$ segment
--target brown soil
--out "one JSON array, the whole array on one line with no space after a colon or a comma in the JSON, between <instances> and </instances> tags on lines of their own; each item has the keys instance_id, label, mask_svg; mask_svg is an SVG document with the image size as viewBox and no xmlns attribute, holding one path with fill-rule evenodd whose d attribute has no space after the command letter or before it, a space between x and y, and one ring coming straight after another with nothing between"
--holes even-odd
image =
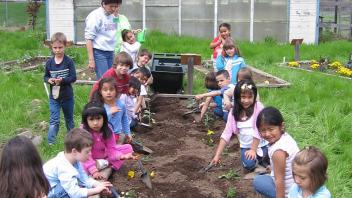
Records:
<instances>
[{"instance_id":1,"label":"brown soil","mask_svg":"<svg viewBox=\"0 0 352 198\"><path fill-rule=\"evenodd\" d=\"M195 198L200 197L226 197L227 191L231 187L236 189L235 197L256 197L251 184L251 180L243 180L244 171L242 170L239 158L239 147L237 143L232 142L228 149L228 154L222 157L222 166L213 167L208 173L200 173L199 170L206 166L212 158L216 148L208 146L203 139L208 139L207 130L202 123L193 123L195 115L191 114L186 117L181 116L187 111L187 100L164 98L158 98L151 102L151 110L156 114L152 115L156 122L151 130L138 130L135 138L143 142L144 145L152 149L154 153L148 156L142 157L144 166L149 171L155 171L156 176L152 178L153 189L149 189L144 185L140 179L141 172L138 170L136 161L127 161L121 169L113 174L111 182L122 192L134 191L136 197L171 197L175 198L180 197L184 198L189 197ZM212 137L217 143L225 124L222 120L216 119L211 122L210 127L215 133ZM233 180L219 179L220 175L226 174L229 170L233 170L242 177ZM136 171L136 177L128 179L127 173L130 169Z\"/></svg>"}]
</instances>

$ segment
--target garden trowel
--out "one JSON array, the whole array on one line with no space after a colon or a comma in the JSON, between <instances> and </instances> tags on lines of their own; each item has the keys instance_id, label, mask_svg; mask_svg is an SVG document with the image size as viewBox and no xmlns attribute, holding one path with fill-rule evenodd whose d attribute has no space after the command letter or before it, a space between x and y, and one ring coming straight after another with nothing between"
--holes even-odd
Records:
<instances>
[{"instance_id":1,"label":"garden trowel","mask_svg":"<svg viewBox=\"0 0 352 198\"><path fill-rule=\"evenodd\" d=\"M150 189L152 189L152 185L151 180L149 176L148 171L144 168L140 159L138 159L137 164L138 162L138 167L142 173L141 178L142 182Z\"/></svg>"},{"instance_id":2,"label":"garden trowel","mask_svg":"<svg viewBox=\"0 0 352 198\"><path fill-rule=\"evenodd\" d=\"M211 161L208 165L199 170L200 173L205 173L209 171L215 164L214 165Z\"/></svg>"},{"instance_id":3,"label":"garden trowel","mask_svg":"<svg viewBox=\"0 0 352 198\"><path fill-rule=\"evenodd\" d=\"M149 148L143 145L141 145L143 144L134 140L133 139L130 143L134 151L134 152L146 155L148 155L154 152L152 151L154 150L152 150Z\"/></svg>"}]
</instances>

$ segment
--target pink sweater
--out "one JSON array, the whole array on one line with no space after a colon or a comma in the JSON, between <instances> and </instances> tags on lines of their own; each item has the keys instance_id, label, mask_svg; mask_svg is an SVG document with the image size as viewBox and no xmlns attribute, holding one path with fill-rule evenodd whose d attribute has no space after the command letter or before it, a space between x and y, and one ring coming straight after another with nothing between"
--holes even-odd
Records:
<instances>
[{"instance_id":1,"label":"pink sweater","mask_svg":"<svg viewBox=\"0 0 352 198\"><path fill-rule=\"evenodd\" d=\"M86 171L91 175L98 171L96 167L96 159L105 159L109 161L109 163L111 163L115 161L118 161L120 157L123 153L120 152L116 150L116 144L113 133L111 137L106 140L103 139L103 137L102 133L93 131L89 131L92 135L93 139L93 144L91 152L91 155L87 161L83 163L83 165Z\"/></svg>"},{"instance_id":2,"label":"pink sweater","mask_svg":"<svg viewBox=\"0 0 352 198\"><path fill-rule=\"evenodd\" d=\"M222 140L223 138L228 144L233 134L238 134L239 132L238 128L237 127L237 123L233 115L232 109L229 113L227 122L224 130L221 136ZM262 139L257 128L256 123L258 115L260 112L264 107L262 103L258 101L257 101L254 107L253 115L251 116L254 116L253 122L254 132L254 137L260 140Z\"/></svg>"}]
</instances>

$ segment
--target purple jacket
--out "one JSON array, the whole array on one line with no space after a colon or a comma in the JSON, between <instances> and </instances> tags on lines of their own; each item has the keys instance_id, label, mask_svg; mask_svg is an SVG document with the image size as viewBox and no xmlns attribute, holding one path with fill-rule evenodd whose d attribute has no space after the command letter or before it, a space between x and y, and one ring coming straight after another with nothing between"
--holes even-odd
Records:
<instances>
[{"instance_id":1,"label":"purple jacket","mask_svg":"<svg viewBox=\"0 0 352 198\"><path fill-rule=\"evenodd\" d=\"M231 110L228 115L228 119L224 130L221 136L221 138L225 140L228 143L233 134L238 134L239 132L238 128L237 127L237 123L233 115L232 110ZM254 130L254 137L260 140L262 139L257 128L256 123L258 115L260 112L264 107L262 103L258 101L256 101L256 103L254 107L253 115L251 116L254 116L253 122Z\"/></svg>"}]
</instances>

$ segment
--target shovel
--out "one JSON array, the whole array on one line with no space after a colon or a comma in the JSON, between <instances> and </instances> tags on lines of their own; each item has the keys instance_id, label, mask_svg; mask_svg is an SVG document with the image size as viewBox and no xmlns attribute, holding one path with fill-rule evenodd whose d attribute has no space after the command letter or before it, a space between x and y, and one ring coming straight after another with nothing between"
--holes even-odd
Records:
<instances>
[{"instance_id":1,"label":"shovel","mask_svg":"<svg viewBox=\"0 0 352 198\"><path fill-rule=\"evenodd\" d=\"M213 164L211 161L208 165L199 170L200 173L205 173L209 171L213 166L215 166L215 164Z\"/></svg>"},{"instance_id":2,"label":"shovel","mask_svg":"<svg viewBox=\"0 0 352 198\"><path fill-rule=\"evenodd\" d=\"M134 140L133 139L131 143L130 143L134 151L137 153L148 155L154 152L153 151L152 149L151 151L151 149L147 147L142 145L143 144Z\"/></svg>"},{"instance_id":3,"label":"shovel","mask_svg":"<svg viewBox=\"0 0 352 198\"><path fill-rule=\"evenodd\" d=\"M142 182L150 189L152 189L152 185L151 180L147 171L143 166L141 161L140 158L137 162L138 164L138 168L140 169L142 173L141 178Z\"/></svg>"}]
</instances>

